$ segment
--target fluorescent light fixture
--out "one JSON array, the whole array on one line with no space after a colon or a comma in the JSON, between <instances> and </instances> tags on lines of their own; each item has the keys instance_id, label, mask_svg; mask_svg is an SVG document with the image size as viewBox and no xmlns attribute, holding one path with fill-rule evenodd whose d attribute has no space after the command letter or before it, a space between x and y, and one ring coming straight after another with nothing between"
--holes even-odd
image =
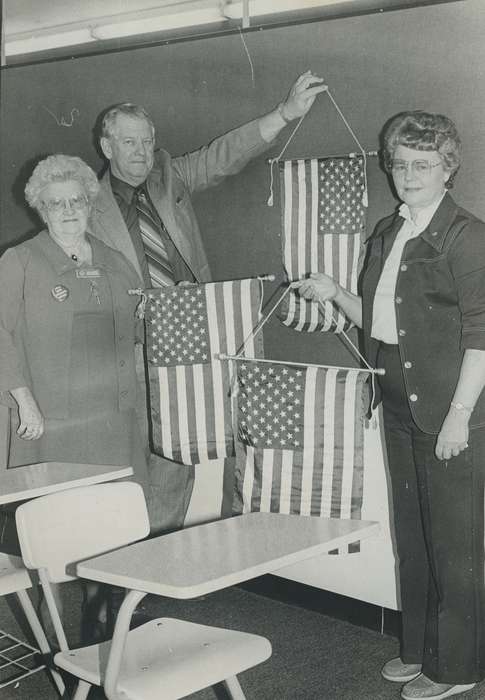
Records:
<instances>
[{"instance_id":1,"label":"fluorescent light fixture","mask_svg":"<svg viewBox=\"0 0 485 700\"><path fill-rule=\"evenodd\" d=\"M85 27L84 28L48 34L44 33L35 35L31 33L23 33L5 37L5 55L10 56L63 47L76 45L95 41L89 28Z\"/></svg>"},{"instance_id":2,"label":"fluorescent light fixture","mask_svg":"<svg viewBox=\"0 0 485 700\"><path fill-rule=\"evenodd\" d=\"M47 27L35 30L6 35L4 44L6 56L10 56L88 43L95 43L105 40L207 24L227 22L227 18L222 13L220 0L180 0L176 2L170 2L160 7L99 17L94 20Z\"/></svg>"},{"instance_id":3,"label":"fluorescent light fixture","mask_svg":"<svg viewBox=\"0 0 485 700\"><path fill-rule=\"evenodd\" d=\"M355 2L355 0L249 0L249 17L271 14L277 14L289 11L295 11L309 9L319 9L338 4ZM225 16L231 19L238 19L243 17L243 6L244 4L242 0L229 0L223 7L222 11Z\"/></svg>"},{"instance_id":4,"label":"fluorescent light fixture","mask_svg":"<svg viewBox=\"0 0 485 700\"><path fill-rule=\"evenodd\" d=\"M220 5L213 0L209 2L192 2L172 4L167 6L146 12L130 13L130 18L125 14L113 19L111 23L100 23L90 29L94 38L102 40L170 30L187 27L227 21L226 17L222 14Z\"/></svg>"}]
</instances>

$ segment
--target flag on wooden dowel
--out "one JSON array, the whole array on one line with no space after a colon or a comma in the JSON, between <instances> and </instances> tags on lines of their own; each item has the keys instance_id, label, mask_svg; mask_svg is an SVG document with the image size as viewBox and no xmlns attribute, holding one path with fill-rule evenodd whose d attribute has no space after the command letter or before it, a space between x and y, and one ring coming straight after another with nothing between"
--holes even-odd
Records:
<instances>
[{"instance_id":1,"label":"flag on wooden dowel","mask_svg":"<svg viewBox=\"0 0 485 700\"><path fill-rule=\"evenodd\" d=\"M340 518L360 518L363 492L363 436L366 393L364 387L368 375L365 371L310 366L300 367L290 365L243 361L238 363L238 438L242 446L238 453L234 505L233 510L238 513L256 511L289 513Z\"/></svg>"},{"instance_id":2,"label":"flag on wooden dowel","mask_svg":"<svg viewBox=\"0 0 485 700\"><path fill-rule=\"evenodd\" d=\"M235 355L258 323L262 297L261 282L256 279L241 280L185 286L173 286L148 290L145 312L146 338L150 394L151 431L154 451L172 460L186 464L195 464L212 459L224 458L234 454L234 440L232 422L230 388L232 364L215 358L218 353ZM262 342L252 339L247 343L246 351L249 356L262 355Z\"/></svg>"},{"instance_id":3,"label":"flag on wooden dowel","mask_svg":"<svg viewBox=\"0 0 485 700\"><path fill-rule=\"evenodd\" d=\"M292 281L300 279L313 272L323 272L331 276L343 287L353 293L357 292L358 263L361 244L361 237L365 229L365 210L362 200L365 184L364 164L361 155L315 159L286 160L279 164L281 189L283 260L288 279ZM350 328L351 324L342 312L331 302L326 301L324 311L318 303L306 300L292 290L282 306L281 319L284 324L298 331L331 331L339 333Z\"/></svg>"}]
</instances>

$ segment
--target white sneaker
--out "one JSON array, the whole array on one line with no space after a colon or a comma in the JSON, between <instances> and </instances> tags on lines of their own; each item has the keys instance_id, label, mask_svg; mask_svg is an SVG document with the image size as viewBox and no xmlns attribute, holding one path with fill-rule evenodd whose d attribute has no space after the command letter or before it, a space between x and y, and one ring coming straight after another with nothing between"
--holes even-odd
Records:
<instances>
[{"instance_id":1,"label":"white sneaker","mask_svg":"<svg viewBox=\"0 0 485 700\"><path fill-rule=\"evenodd\" d=\"M401 697L405 700L442 700L462 693L473 688L477 683L467 684L459 684L459 685L439 683L433 681L423 674L421 674L410 682L406 683L401 692Z\"/></svg>"},{"instance_id":2,"label":"white sneaker","mask_svg":"<svg viewBox=\"0 0 485 700\"><path fill-rule=\"evenodd\" d=\"M387 680L393 682L405 683L414 679L421 674L421 664L406 664L398 657L387 662L383 667L381 671L382 676Z\"/></svg>"}]
</instances>

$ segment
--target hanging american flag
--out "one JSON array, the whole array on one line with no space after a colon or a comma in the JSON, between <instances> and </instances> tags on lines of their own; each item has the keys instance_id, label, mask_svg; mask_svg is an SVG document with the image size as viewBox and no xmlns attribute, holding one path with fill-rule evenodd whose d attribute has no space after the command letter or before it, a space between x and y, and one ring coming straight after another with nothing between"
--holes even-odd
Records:
<instances>
[{"instance_id":1,"label":"hanging american flag","mask_svg":"<svg viewBox=\"0 0 485 700\"><path fill-rule=\"evenodd\" d=\"M356 293L359 255L362 234L365 228L365 209L361 201L365 187L363 157L334 157L320 159L290 160L280 163L283 235L282 239L284 264L289 281L302 278L312 272L324 272L332 277L347 290ZM292 290L281 313L283 323L299 331L331 331L339 333L349 328L350 324L343 313L331 302L326 302L324 312L317 302L305 300Z\"/></svg>"},{"instance_id":2,"label":"hanging american flag","mask_svg":"<svg viewBox=\"0 0 485 700\"><path fill-rule=\"evenodd\" d=\"M233 511L240 513L253 511L276 512L343 518L360 518L363 488L363 455L364 385L368 375L364 371L310 366L300 367L274 363L238 361L238 438L242 444L236 468L236 488Z\"/></svg>"},{"instance_id":3,"label":"hanging american flag","mask_svg":"<svg viewBox=\"0 0 485 700\"><path fill-rule=\"evenodd\" d=\"M260 281L252 279L198 285L165 287L148 291L145 315L153 450L157 453L177 462L193 464L234 455L234 442L230 403L231 363L214 359L217 353L235 355L258 322L262 295ZM250 356L261 354L262 344L252 339L246 344L246 353Z\"/></svg>"}]
</instances>

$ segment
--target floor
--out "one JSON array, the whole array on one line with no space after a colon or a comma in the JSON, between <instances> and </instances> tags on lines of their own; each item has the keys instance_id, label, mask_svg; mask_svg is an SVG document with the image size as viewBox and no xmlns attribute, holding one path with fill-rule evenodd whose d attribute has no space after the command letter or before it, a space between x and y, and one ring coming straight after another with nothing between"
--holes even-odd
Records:
<instances>
[{"instance_id":1,"label":"floor","mask_svg":"<svg viewBox=\"0 0 485 700\"><path fill-rule=\"evenodd\" d=\"M273 653L268 661L240 675L240 681L248 700L400 700L400 686L382 680L379 671L384 662L398 653L397 640L393 637L278 601L235 587L190 601L180 601L149 596L144 600L144 612L152 617L170 616L202 623L248 631L266 636L272 643ZM42 671L17 685L0 690L2 700L54 700L57 696L45 672ZM71 644L75 644L79 637L79 610L81 597L78 583L65 585L66 631ZM0 627L18 635L23 635L5 599L0 599ZM221 700L224 696L220 687L204 690L190 696L190 700ZM485 700L485 682L460 697L465 700ZM101 700L105 696L100 690L92 689L88 700ZM159 700L163 700L162 688Z\"/></svg>"}]
</instances>

